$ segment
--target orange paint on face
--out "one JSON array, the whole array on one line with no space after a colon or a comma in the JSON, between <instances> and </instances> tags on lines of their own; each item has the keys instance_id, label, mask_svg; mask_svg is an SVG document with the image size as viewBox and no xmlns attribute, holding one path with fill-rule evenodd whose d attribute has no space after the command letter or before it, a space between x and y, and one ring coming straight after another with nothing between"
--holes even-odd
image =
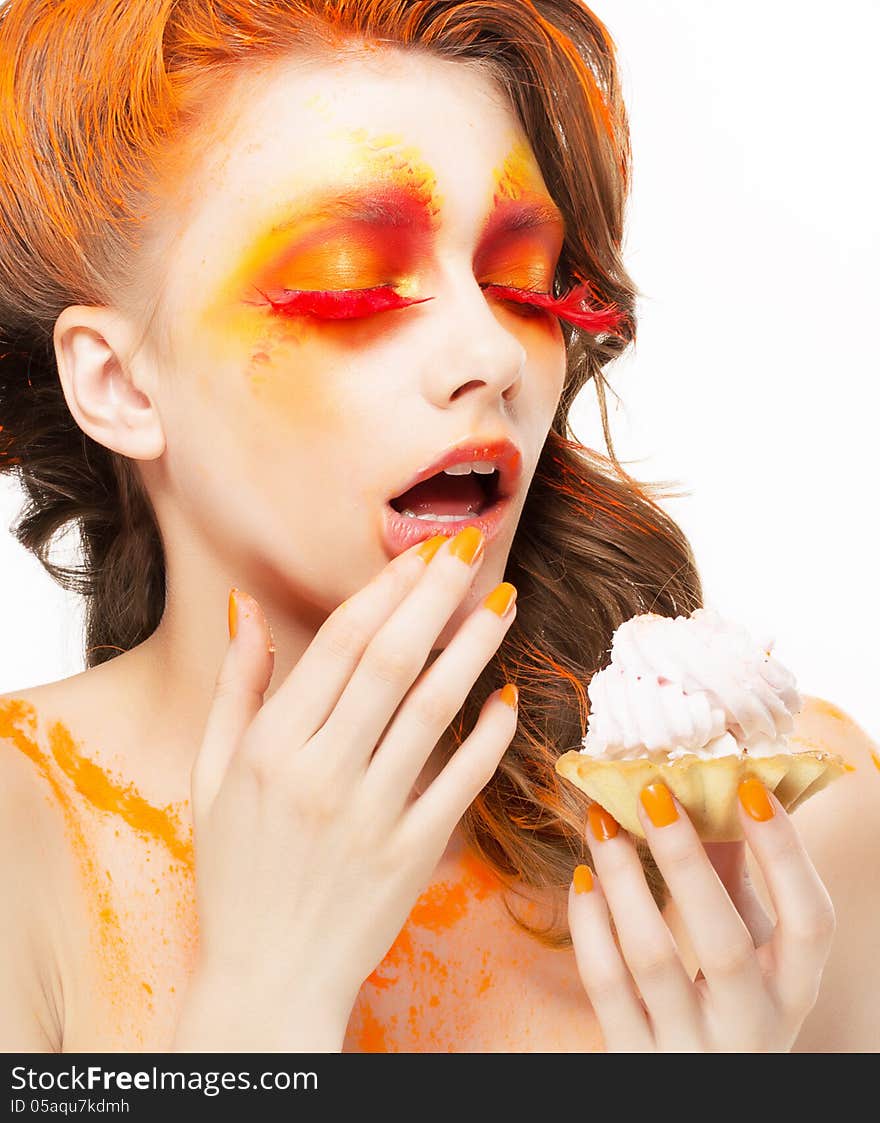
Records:
<instances>
[{"instance_id":1,"label":"orange paint on face","mask_svg":"<svg viewBox=\"0 0 880 1123\"><path fill-rule=\"evenodd\" d=\"M877 752L872 750L871 753L871 757L872 761L877 769L880 770L880 756Z\"/></svg>"},{"instance_id":2,"label":"orange paint on face","mask_svg":"<svg viewBox=\"0 0 880 1123\"><path fill-rule=\"evenodd\" d=\"M423 162L418 151L397 137L358 129L332 132L341 142L327 163L333 179L298 190L294 204L278 205L268 219L269 229L258 235L205 308L200 323L225 363L238 351L249 386L274 411L299 410L308 392L302 373L318 362L323 375L338 346L357 343L348 321L340 332L334 323L311 316L281 316L266 295L286 290L336 292L391 284L401 298L416 299L416 274L429 255L431 231L436 228L441 202L433 170ZM316 343L316 354L304 354L304 344ZM398 218L382 213L398 209ZM296 390L289 387L295 370Z\"/></svg>"},{"instance_id":3,"label":"orange paint on face","mask_svg":"<svg viewBox=\"0 0 880 1123\"><path fill-rule=\"evenodd\" d=\"M520 200L529 195L541 192L539 170L533 155L527 143L520 139L513 146L500 168L495 169L493 175L495 186L493 201L495 206L506 200Z\"/></svg>"},{"instance_id":4,"label":"orange paint on face","mask_svg":"<svg viewBox=\"0 0 880 1123\"><path fill-rule=\"evenodd\" d=\"M390 273L404 274L412 270L413 258L426 248L425 238L438 224L441 201L434 172L422 159L418 150L393 134L370 134L366 129L340 130L333 134L343 141L332 163L333 180L302 191L293 208L277 208L268 231L256 239L206 311L206 326L225 335L238 332L248 321L239 314L230 325L230 314L258 298L260 290L280 288L318 290L365 288L388 281ZM377 204L384 198L406 207L406 222L397 227L385 223ZM408 288L406 276L393 277Z\"/></svg>"},{"instance_id":5,"label":"orange paint on face","mask_svg":"<svg viewBox=\"0 0 880 1123\"><path fill-rule=\"evenodd\" d=\"M564 216L544 187L540 170L528 144L518 139L501 165L493 170L490 213L475 262L479 283L486 288L489 299L504 298L504 294L490 286L541 294L551 298L565 238ZM545 332L550 329L555 347L561 342L555 317L537 315L521 321L522 325ZM515 314L518 309L508 303L506 307Z\"/></svg>"},{"instance_id":6,"label":"orange paint on face","mask_svg":"<svg viewBox=\"0 0 880 1123\"><path fill-rule=\"evenodd\" d=\"M377 172L394 187L419 199L426 211L430 225L435 228L439 220L443 198L437 188L437 177L432 167L425 162L419 147L407 143L400 135L391 133L375 134L364 128L344 130L343 134L353 146L350 159L354 169L358 170L365 164L371 176Z\"/></svg>"}]
</instances>

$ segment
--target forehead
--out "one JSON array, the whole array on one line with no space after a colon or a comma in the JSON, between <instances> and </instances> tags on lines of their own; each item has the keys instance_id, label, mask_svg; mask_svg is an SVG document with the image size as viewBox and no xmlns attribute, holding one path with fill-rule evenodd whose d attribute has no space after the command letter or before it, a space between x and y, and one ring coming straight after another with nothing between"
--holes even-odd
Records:
<instances>
[{"instance_id":1,"label":"forehead","mask_svg":"<svg viewBox=\"0 0 880 1123\"><path fill-rule=\"evenodd\" d=\"M201 242L209 257L212 249L232 261L254 238L273 230L282 232L286 223L322 206L328 197L344 203L379 182L423 201L441 235L453 242L474 240L497 201L531 197L549 199L541 173L510 105L493 79L472 65L415 52L390 50L317 62L280 63L254 87L246 88L234 125L220 139L186 237ZM221 222L224 238L216 237Z\"/></svg>"}]
</instances>

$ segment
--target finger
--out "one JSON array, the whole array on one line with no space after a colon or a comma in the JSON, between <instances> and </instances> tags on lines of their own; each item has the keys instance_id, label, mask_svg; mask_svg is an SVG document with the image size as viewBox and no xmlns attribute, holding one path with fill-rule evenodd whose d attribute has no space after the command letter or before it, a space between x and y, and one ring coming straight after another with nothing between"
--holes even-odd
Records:
<instances>
[{"instance_id":1,"label":"finger","mask_svg":"<svg viewBox=\"0 0 880 1123\"><path fill-rule=\"evenodd\" d=\"M421 840L448 839L468 807L491 779L514 736L517 725L517 692L512 683L491 694L485 702L473 731L461 744L437 776L421 795L410 804L403 816L401 830L410 837L412 845L420 845Z\"/></svg>"},{"instance_id":2,"label":"finger","mask_svg":"<svg viewBox=\"0 0 880 1123\"><path fill-rule=\"evenodd\" d=\"M702 843L706 852L733 904L745 924L755 946L759 947L771 939L773 924L763 907L753 885L747 865L745 843L739 842Z\"/></svg>"},{"instance_id":3,"label":"finger","mask_svg":"<svg viewBox=\"0 0 880 1123\"><path fill-rule=\"evenodd\" d=\"M380 738L429 658L435 642L469 589L484 555L482 534L474 527L467 527L437 551L425 575L373 637L316 741L314 751L325 758L329 746L339 767L344 771L366 767Z\"/></svg>"},{"instance_id":4,"label":"finger","mask_svg":"<svg viewBox=\"0 0 880 1123\"><path fill-rule=\"evenodd\" d=\"M286 744L304 744L328 719L364 653L378 631L426 573L432 549L444 544L444 536L438 535L410 548L394 558L378 575L344 602L328 617L294 667L263 708L264 721L287 730Z\"/></svg>"},{"instance_id":5,"label":"finger","mask_svg":"<svg viewBox=\"0 0 880 1123\"><path fill-rule=\"evenodd\" d=\"M736 1049L747 1047L759 1026L766 1024L770 1000L751 936L733 905L684 810L665 785L657 781L642 790L638 811L650 849L672 895L705 978L717 1024L725 1027L726 1040Z\"/></svg>"},{"instance_id":6,"label":"finger","mask_svg":"<svg viewBox=\"0 0 880 1123\"><path fill-rule=\"evenodd\" d=\"M774 985L780 1000L789 1008L805 1014L815 1002L823 969L832 945L835 929L835 913L830 897L803 845L791 819L777 798L756 779L748 778L739 787L740 816L747 840L766 882L777 921L769 946L774 967Z\"/></svg>"},{"instance_id":7,"label":"finger","mask_svg":"<svg viewBox=\"0 0 880 1123\"><path fill-rule=\"evenodd\" d=\"M511 583L503 582L487 596L461 627L453 639L410 691L369 764L364 783L384 812L397 819L424 764L465 701L475 682L500 646L516 615L516 589Z\"/></svg>"},{"instance_id":8,"label":"finger","mask_svg":"<svg viewBox=\"0 0 880 1123\"><path fill-rule=\"evenodd\" d=\"M267 621L258 602L248 594L233 587L228 596L227 623L230 639L215 684L212 701L201 743L192 771L191 780L194 817L199 817L211 806L226 773L229 762L246 730L262 706L274 667L274 647Z\"/></svg>"},{"instance_id":9,"label":"finger","mask_svg":"<svg viewBox=\"0 0 880 1123\"><path fill-rule=\"evenodd\" d=\"M615 927L622 954L650 1016L655 1039L660 1051L700 1051L703 1039L703 1022L699 999L681 959L674 939L651 894L639 856L628 835L620 830L614 818L598 804L592 803L588 810L588 839L593 860Z\"/></svg>"},{"instance_id":10,"label":"finger","mask_svg":"<svg viewBox=\"0 0 880 1123\"><path fill-rule=\"evenodd\" d=\"M576 867L568 899L568 918L579 976L599 1022L607 1052L655 1052L656 1048L650 1023L633 984L632 976L621 955L611 930L608 907L600 886L586 865Z\"/></svg>"}]
</instances>

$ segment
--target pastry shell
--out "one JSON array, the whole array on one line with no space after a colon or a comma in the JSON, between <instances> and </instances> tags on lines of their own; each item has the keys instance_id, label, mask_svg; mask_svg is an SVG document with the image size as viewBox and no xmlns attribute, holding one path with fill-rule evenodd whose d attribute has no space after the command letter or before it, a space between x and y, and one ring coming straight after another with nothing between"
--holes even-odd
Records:
<instances>
[{"instance_id":1,"label":"pastry shell","mask_svg":"<svg viewBox=\"0 0 880 1123\"><path fill-rule=\"evenodd\" d=\"M577 750L570 750L557 759L555 770L604 808L630 833L644 839L645 834L637 813L640 792L648 784L661 780L684 807L700 838L705 841L740 841L744 836L737 808L739 782L748 777L757 777L778 799L789 813L849 769L841 758L831 753L815 750L761 757L730 755L708 758L686 755L670 761L656 762L648 758L621 760L599 760Z\"/></svg>"}]
</instances>

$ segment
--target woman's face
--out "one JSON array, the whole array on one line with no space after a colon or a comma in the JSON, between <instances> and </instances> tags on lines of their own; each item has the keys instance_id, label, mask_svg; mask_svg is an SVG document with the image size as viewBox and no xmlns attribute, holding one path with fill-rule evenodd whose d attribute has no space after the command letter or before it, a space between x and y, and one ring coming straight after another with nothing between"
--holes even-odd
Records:
<instances>
[{"instance_id":1,"label":"woman's face","mask_svg":"<svg viewBox=\"0 0 880 1123\"><path fill-rule=\"evenodd\" d=\"M550 292L565 231L517 119L495 86L466 65L419 54L384 51L325 63L283 65L247 95L235 130L220 140L190 205L189 218L166 263L164 301L171 366L163 369L156 398L167 442L165 454L147 477L170 557L207 546L225 575L255 595L281 599L292 610L323 616L373 577L394 555L385 538L386 505L420 471L460 441L509 438L522 453L519 484L462 613L501 579L522 506L563 387L566 354L558 320L483 293L485 283ZM328 309L339 309L340 293L372 288L385 296L424 301L378 311L350 296L356 318L327 318ZM307 303L284 307L282 297L291 291L330 294Z\"/></svg>"}]
</instances>

